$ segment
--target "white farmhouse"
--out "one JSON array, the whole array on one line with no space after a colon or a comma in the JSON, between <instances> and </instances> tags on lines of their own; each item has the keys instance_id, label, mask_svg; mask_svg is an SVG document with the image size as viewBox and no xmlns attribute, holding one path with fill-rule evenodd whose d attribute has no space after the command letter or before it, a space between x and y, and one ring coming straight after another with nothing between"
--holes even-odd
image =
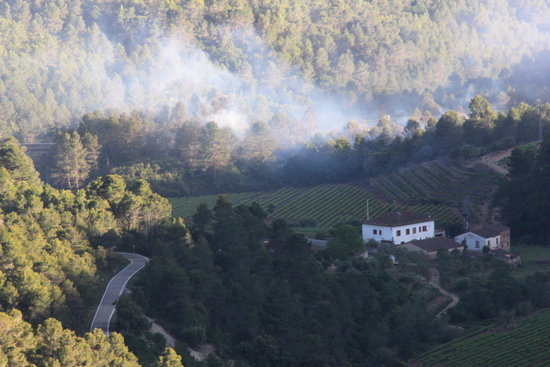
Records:
<instances>
[{"instance_id":1,"label":"white farmhouse","mask_svg":"<svg viewBox=\"0 0 550 367\"><path fill-rule=\"evenodd\" d=\"M394 244L403 244L415 240L419 240L434 237L435 226L434 221L430 216L416 213L409 211L398 211L394 212L388 212L373 219L365 221L362 225L362 236L364 241L375 240L379 242L390 242Z\"/></svg>"},{"instance_id":2,"label":"white farmhouse","mask_svg":"<svg viewBox=\"0 0 550 367\"><path fill-rule=\"evenodd\" d=\"M469 251L482 251L485 246L487 246L489 250L494 250L498 249L506 251L510 251L510 231L508 227L500 224L493 224L464 233L455 237L454 240L459 243L464 243Z\"/></svg>"}]
</instances>

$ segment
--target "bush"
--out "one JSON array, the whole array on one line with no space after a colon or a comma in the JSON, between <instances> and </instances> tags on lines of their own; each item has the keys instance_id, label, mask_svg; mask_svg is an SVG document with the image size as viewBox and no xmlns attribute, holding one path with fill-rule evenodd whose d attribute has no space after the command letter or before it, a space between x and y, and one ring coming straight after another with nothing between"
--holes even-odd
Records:
<instances>
[{"instance_id":1,"label":"bush","mask_svg":"<svg viewBox=\"0 0 550 367\"><path fill-rule=\"evenodd\" d=\"M317 222L315 218L309 217L303 217L299 219L298 223L300 227L315 227L317 226Z\"/></svg>"},{"instance_id":2,"label":"bush","mask_svg":"<svg viewBox=\"0 0 550 367\"><path fill-rule=\"evenodd\" d=\"M516 315L519 316L526 316L532 312L533 308L533 307L530 301L526 301L518 304L516 308Z\"/></svg>"},{"instance_id":3,"label":"bush","mask_svg":"<svg viewBox=\"0 0 550 367\"><path fill-rule=\"evenodd\" d=\"M183 337L186 343L187 343L192 347L194 347L204 343L206 339L206 333L204 328L199 326L194 326L192 327L188 327L183 330Z\"/></svg>"}]
</instances>

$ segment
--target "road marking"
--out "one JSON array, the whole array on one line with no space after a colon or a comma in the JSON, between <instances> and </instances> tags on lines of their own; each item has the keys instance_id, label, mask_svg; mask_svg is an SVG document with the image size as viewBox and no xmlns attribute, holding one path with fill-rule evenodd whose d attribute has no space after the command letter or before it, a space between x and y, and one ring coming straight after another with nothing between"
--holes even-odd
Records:
<instances>
[{"instance_id":1,"label":"road marking","mask_svg":"<svg viewBox=\"0 0 550 367\"><path fill-rule=\"evenodd\" d=\"M129 280L138 272L145 267L149 260L149 259L144 256L138 254L121 252L116 253L124 257L130 261L128 265L110 279L104 292L100 302L97 308L93 319L90 328L91 333L95 328L99 328L103 330L107 336L109 334L109 329L110 321L117 307L114 304L119 299L125 288ZM138 268L134 270L131 274L127 276L120 290L118 295L113 303L108 305L104 305L104 300L106 295L109 290L114 279L120 276L128 269L136 264ZM94 326L97 317L102 307L105 308L112 308L112 309L106 323L106 327L104 330L102 327ZM137 261L144 261L141 263L135 261Z\"/></svg>"}]
</instances>

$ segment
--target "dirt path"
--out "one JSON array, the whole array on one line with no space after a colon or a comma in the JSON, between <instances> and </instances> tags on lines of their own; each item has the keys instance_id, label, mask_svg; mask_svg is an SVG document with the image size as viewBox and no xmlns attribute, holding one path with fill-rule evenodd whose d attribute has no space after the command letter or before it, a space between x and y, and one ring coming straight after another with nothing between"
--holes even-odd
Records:
<instances>
[{"instance_id":1,"label":"dirt path","mask_svg":"<svg viewBox=\"0 0 550 367\"><path fill-rule=\"evenodd\" d=\"M503 166L499 165L499 161L511 155L511 151L515 148L511 148L503 151L493 152L481 157L478 162L480 162L499 174L505 175L508 174L508 168Z\"/></svg>"},{"instance_id":2,"label":"dirt path","mask_svg":"<svg viewBox=\"0 0 550 367\"><path fill-rule=\"evenodd\" d=\"M438 270L434 268L429 268L429 283L438 289L440 293L452 299L452 302L450 303L442 310L436 315L436 318L439 318L446 312L451 308L455 307L458 303L460 299L457 295L449 292L440 286L440 275Z\"/></svg>"},{"instance_id":3,"label":"dirt path","mask_svg":"<svg viewBox=\"0 0 550 367\"><path fill-rule=\"evenodd\" d=\"M151 326L150 331L153 333L158 333L162 335L166 340L166 346L172 348L175 346L175 338L170 335L163 327L155 322L155 320L147 316L144 316L151 322Z\"/></svg>"},{"instance_id":4,"label":"dirt path","mask_svg":"<svg viewBox=\"0 0 550 367\"><path fill-rule=\"evenodd\" d=\"M174 337L170 334L160 325L155 322L155 320L147 316L145 316L151 323L150 331L153 333L158 333L162 335L166 340L166 346L174 349L176 341ZM190 355L200 362L204 361L210 354L215 353L215 347L210 344L204 344L197 349L193 349L188 347Z\"/></svg>"}]
</instances>

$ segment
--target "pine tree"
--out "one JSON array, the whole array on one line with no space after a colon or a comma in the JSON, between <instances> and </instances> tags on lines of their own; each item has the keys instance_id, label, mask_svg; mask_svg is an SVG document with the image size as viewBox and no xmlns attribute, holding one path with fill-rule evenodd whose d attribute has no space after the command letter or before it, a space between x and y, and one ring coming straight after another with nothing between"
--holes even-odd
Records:
<instances>
[{"instance_id":1,"label":"pine tree","mask_svg":"<svg viewBox=\"0 0 550 367\"><path fill-rule=\"evenodd\" d=\"M39 184L40 181L38 173L35 169L31 158L24 154L24 150L20 146L18 142L15 138L11 137L0 141L0 167L6 168L10 173L13 179L17 181L27 181L32 184Z\"/></svg>"},{"instance_id":2,"label":"pine tree","mask_svg":"<svg viewBox=\"0 0 550 367\"><path fill-rule=\"evenodd\" d=\"M162 354L159 358L156 366L159 367L184 367L181 361L181 356L180 356L171 348L166 348Z\"/></svg>"},{"instance_id":3,"label":"pine tree","mask_svg":"<svg viewBox=\"0 0 550 367\"><path fill-rule=\"evenodd\" d=\"M86 160L92 170L98 169L98 165L101 148L101 145L99 144L98 137L86 131L82 138L82 142L86 150Z\"/></svg>"},{"instance_id":4,"label":"pine tree","mask_svg":"<svg viewBox=\"0 0 550 367\"><path fill-rule=\"evenodd\" d=\"M199 141L201 145L200 156L200 166L203 170L214 169L214 170L228 165L232 151L231 132L225 128L221 128L214 122L209 122L202 129L199 137Z\"/></svg>"},{"instance_id":5,"label":"pine tree","mask_svg":"<svg viewBox=\"0 0 550 367\"><path fill-rule=\"evenodd\" d=\"M252 125L245 138L243 143L244 147L244 152L245 158L255 161L259 163L267 161L273 158L273 152L275 151L277 144L266 123L262 122L257 122Z\"/></svg>"},{"instance_id":6,"label":"pine tree","mask_svg":"<svg viewBox=\"0 0 550 367\"><path fill-rule=\"evenodd\" d=\"M75 130L71 133L62 133L57 136L57 152L55 156L55 164L52 175L55 181L62 186L71 189L79 189L84 182L88 178L91 168L90 164L87 158L89 153L81 142L80 136Z\"/></svg>"}]
</instances>

